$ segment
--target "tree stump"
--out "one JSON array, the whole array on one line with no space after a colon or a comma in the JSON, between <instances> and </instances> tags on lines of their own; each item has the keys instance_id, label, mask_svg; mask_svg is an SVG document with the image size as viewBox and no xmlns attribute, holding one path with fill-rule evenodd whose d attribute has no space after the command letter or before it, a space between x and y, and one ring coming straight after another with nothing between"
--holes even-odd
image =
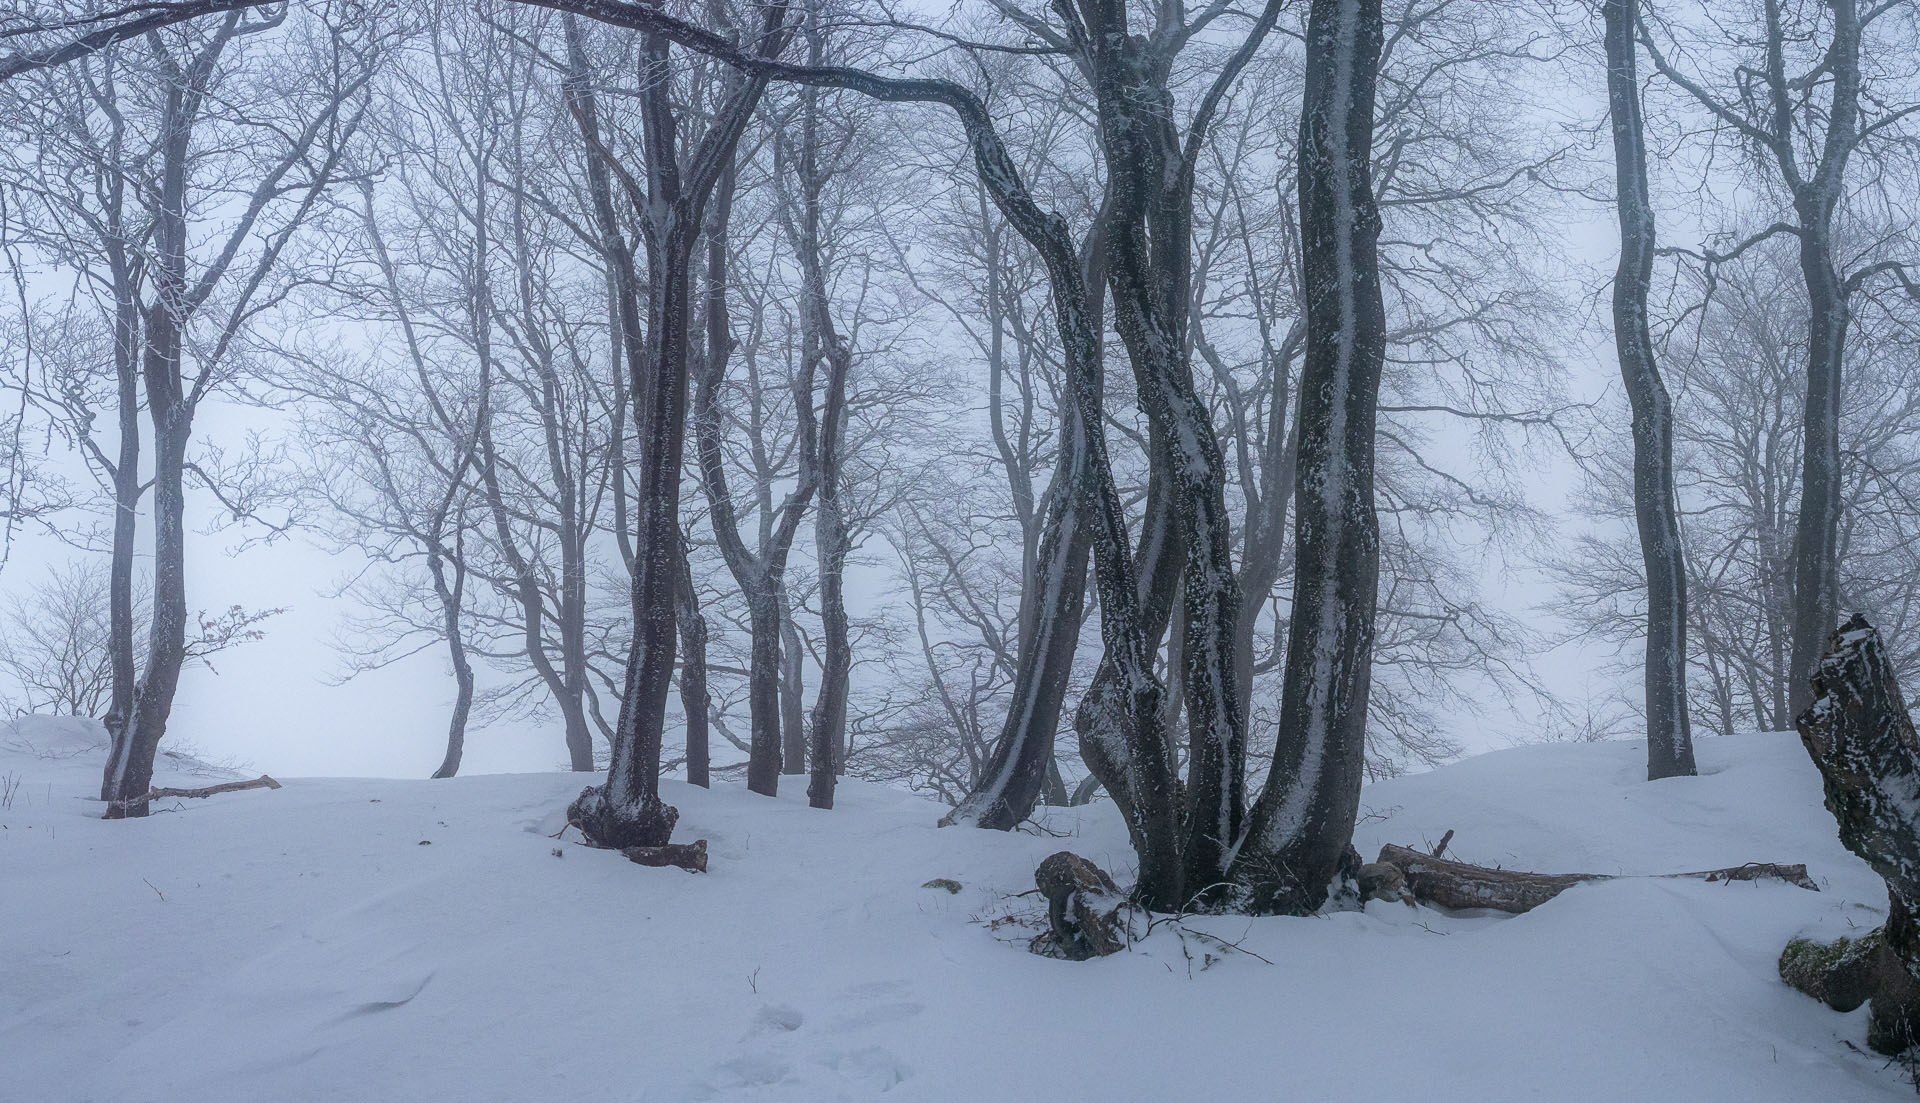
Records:
<instances>
[{"instance_id":1,"label":"tree stump","mask_svg":"<svg viewBox=\"0 0 1920 1103\"><path fill-rule=\"evenodd\" d=\"M1130 932L1121 910L1129 906L1127 898L1105 872L1088 860L1064 850L1047 857L1035 871L1036 885L1049 902L1049 930L1034 938L1029 948L1035 953L1079 962L1123 950Z\"/></svg>"},{"instance_id":2,"label":"tree stump","mask_svg":"<svg viewBox=\"0 0 1920 1103\"><path fill-rule=\"evenodd\" d=\"M1920 744L1878 632L1857 613L1834 633L1813 677L1814 701L1795 721L1799 734L1823 780L1825 805L1837 820L1841 842L1882 876L1889 893L1889 918L1885 926L1856 945L1828 947L1829 967L1822 971L1823 956L1790 947L1780 961L1783 979L1832 1003L1836 985L1857 1007L1860 987L1872 990L1868 1043L1884 1054L1902 1053L1915 1044L1920 1015L1920 933L1914 918L1920 907ZM1851 975L1835 976L1833 969L1852 969Z\"/></svg>"}]
</instances>

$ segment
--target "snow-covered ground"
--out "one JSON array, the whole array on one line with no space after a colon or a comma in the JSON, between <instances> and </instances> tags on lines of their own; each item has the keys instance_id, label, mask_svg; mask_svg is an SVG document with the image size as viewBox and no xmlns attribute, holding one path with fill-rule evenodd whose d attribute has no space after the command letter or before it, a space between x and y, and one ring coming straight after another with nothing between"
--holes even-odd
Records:
<instances>
[{"instance_id":1,"label":"snow-covered ground","mask_svg":"<svg viewBox=\"0 0 1920 1103\"><path fill-rule=\"evenodd\" d=\"M1369 788L1357 845L1370 857L1384 841L1420 844L1454 828L1453 856L1517 868L1638 874L1712 868L1751 860L1804 861L1825 890L1637 878L1578 887L1524 917L1450 916L1393 904L1314 919L1210 918L1163 924L1127 954L1076 965L1026 953L1038 902L1020 897L1040 857L1071 848L1128 879L1129 850L1110 807L1048 817L1049 836L934 828L940 809L912 795L848 783L833 813L809 811L797 780L779 800L669 783L683 840L710 839L712 873L647 868L550 838L584 779L563 773L419 781L284 778L285 788L166 803L145 823L97 820L98 732L80 722L33 720L0 732L0 782L14 786L0 817L0 1099L46 1101L599 1101L900 1099L985 1101L1264 1100L1843 1100L1911 1097L1901 1072L1862 1052L1865 1010L1843 1017L1783 986L1774 970L1781 945L1798 933L1834 936L1878 924L1885 899L1878 879L1839 846L1809 761L1790 734L1702 742L1703 777L1646 783L1636 743L1510 749ZM164 761L160 784L202 784L177 761ZM960 894L921 886L934 877L960 881Z\"/></svg>"}]
</instances>

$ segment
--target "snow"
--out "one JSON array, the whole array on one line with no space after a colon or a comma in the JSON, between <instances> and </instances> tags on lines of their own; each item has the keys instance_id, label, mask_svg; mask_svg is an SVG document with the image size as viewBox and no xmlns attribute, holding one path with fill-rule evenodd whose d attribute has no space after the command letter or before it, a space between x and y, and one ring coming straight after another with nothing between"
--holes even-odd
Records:
<instances>
[{"instance_id":1,"label":"snow","mask_svg":"<svg viewBox=\"0 0 1920 1103\"><path fill-rule=\"evenodd\" d=\"M1645 783L1641 743L1552 745L1502 751L1367 789L1361 851L1454 835L1454 857L1552 871L1663 873L1759 861L1804 861L1825 892L1776 884L1634 879L1579 886L1523 917L1451 915L1394 904L1312 919L1212 917L1163 924L1126 954L1081 965L1031 956L1022 945L1041 909L1024 891L1045 854L1071 848L1128 879L1126 831L1109 805L1049 816L1048 829L1071 837L934 828L942 809L909 794L848 782L833 812L810 811L794 778L779 799L665 783L663 796L682 810L678 839L711 841L711 874L647 868L550 838L583 777L564 773L427 780L282 779L285 788L162 803L148 821L102 822L91 800L104 756L95 731L76 721L30 720L0 734L0 776L19 779L0 821L0 1098L60 1101L457 1100L1217 1100L1845 1100L1911 1097L1899 1069L1863 1053L1865 1010L1842 1016L1782 985L1774 961L1790 936L1853 933L1878 923L1885 898L1877 877L1839 846L1808 759L1790 734L1702 741L1703 776ZM164 761L157 784L206 784ZM959 895L921 885L940 876L961 882Z\"/></svg>"}]
</instances>

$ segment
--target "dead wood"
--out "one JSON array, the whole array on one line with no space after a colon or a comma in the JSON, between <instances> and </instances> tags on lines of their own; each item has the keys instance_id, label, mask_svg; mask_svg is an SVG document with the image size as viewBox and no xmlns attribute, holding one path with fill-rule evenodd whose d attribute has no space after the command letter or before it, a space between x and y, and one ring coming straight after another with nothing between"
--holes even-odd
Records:
<instances>
[{"instance_id":1,"label":"dead wood","mask_svg":"<svg viewBox=\"0 0 1920 1103\"><path fill-rule=\"evenodd\" d=\"M274 779L264 774L252 780L228 782L197 788L179 788L163 787L151 788L144 796L107 802L110 809L123 809L165 798L204 798L223 793L262 788L277 789L283 787Z\"/></svg>"},{"instance_id":2,"label":"dead wood","mask_svg":"<svg viewBox=\"0 0 1920 1103\"><path fill-rule=\"evenodd\" d=\"M706 839L699 839L689 844L668 844L660 846L633 846L622 848L621 853L634 863L651 867L676 867L697 873L706 873L708 866L707 843Z\"/></svg>"},{"instance_id":3,"label":"dead wood","mask_svg":"<svg viewBox=\"0 0 1920 1103\"><path fill-rule=\"evenodd\" d=\"M1064 850L1047 857L1035 871L1036 885L1049 902L1049 930L1036 937L1029 948L1036 953L1079 961L1115 953L1125 947L1129 931L1124 917L1119 914L1129 903L1110 877L1092 862Z\"/></svg>"},{"instance_id":4,"label":"dead wood","mask_svg":"<svg viewBox=\"0 0 1920 1103\"><path fill-rule=\"evenodd\" d=\"M1533 909L1579 883L1618 879L1614 874L1547 874L1490 868L1424 854L1410 848L1388 844L1383 848L1377 862L1398 867L1416 901L1454 908L1484 908L1517 914ZM1805 889L1817 891L1803 864L1751 863L1742 866L1704 871L1656 875L1718 882L1778 879Z\"/></svg>"}]
</instances>

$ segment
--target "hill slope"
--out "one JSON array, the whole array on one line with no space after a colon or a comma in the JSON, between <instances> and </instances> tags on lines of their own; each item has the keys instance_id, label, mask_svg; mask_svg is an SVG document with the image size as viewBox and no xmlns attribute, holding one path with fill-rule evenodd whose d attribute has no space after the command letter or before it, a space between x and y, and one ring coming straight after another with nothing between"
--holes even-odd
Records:
<instances>
[{"instance_id":1,"label":"hill slope","mask_svg":"<svg viewBox=\"0 0 1920 1103\"><path fill-rule=\"evenodd\" d=\"M1840 848L1806 756L1788 734L1703 742L1703 777L1644 783L1635 744L1560 745L1503 751L1368 789L1360 850L1457 832L1450 853L1466 860L1556 871L1655 873L1767 860L1806 862L1825 890L1636 879L1580 887L1520 918L1451 916L1394 905L1316 919L1209 918L1162 926L1127 954L1076 965L1024 953L1036 909L1023 892L1040 857L1067 847L1128 878L1125 836L1108 806L1049 816L1047 828L1071 837L934 829L938 808L911 795L850 783L831 814L806 809L798 778L778 800L669 783L684 839L710 839L712 874L646 868L549 838L583 779L570 775L483 776L445 781L285 780L285 788L171 803L145 823L97 820L98 732L77 722L33 720L0 732L0 775L19 779L0 831L0 1096L40 1100L858 1100L1409 1099L1432 1100L1848 1100L1910 1097L1900 1072L1845 1045L1864 1036L1863 1012L1841 1017L1779 983L1773 961L1789 936L1875 926L1885 899L1877 878ZM935 876L962 882L959 895L920 886Z\"/></svg>"}]
</instances>

